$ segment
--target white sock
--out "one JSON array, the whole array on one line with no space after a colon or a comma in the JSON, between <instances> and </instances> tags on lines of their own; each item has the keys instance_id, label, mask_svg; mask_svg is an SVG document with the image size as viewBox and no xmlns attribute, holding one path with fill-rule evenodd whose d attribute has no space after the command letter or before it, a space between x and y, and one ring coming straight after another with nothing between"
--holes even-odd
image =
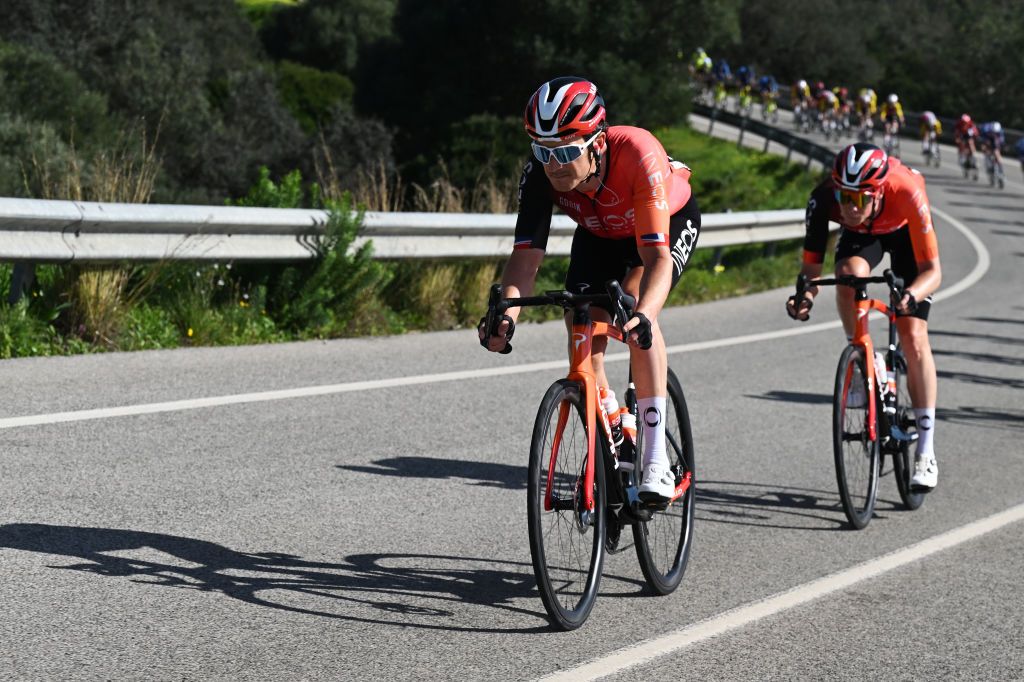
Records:
<instances>
[{"instance_id":1,"label":"white sock","mask_svg":"<svg viewBox=\"0 0 1024 682\"><path fill-rule=\"evenodd\" d=\"M916 454L919 455L934 457L933 444L933 438L935 418L935 408L914 408L918 437Z\"/></svg>"},{"instance_id":2,"label":"white sock","mask_svg":"<svg viewBox=\"0 0 1024 682\"><path fill-rule=\"evenodd\" d=\"M644 467L653 462L667 467L669 464L665 446L665 415L666 397L653 397L638 399L638 418L641 424L643 445L643 463Z\"/></svg>"}]
</instances>

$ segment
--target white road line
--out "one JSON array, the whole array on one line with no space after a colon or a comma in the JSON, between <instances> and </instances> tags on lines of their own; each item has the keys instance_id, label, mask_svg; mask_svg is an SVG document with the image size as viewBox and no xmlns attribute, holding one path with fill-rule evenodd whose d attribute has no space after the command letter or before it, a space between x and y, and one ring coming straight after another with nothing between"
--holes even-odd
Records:
<instances>
[{"instance_id":1,"label":"white road line","mask_svg":"<svg viewBox=\"0 0 1024 682\"><path fill-rule=\"evenodd\" d=\"M621 650L573 668L568 669L542 679L546 681L595 680L642 664L735 629L749 625L898 568L975 539L1013 523L1024 521L1024 503L999 513L933 537L901 550L804 584L787 591L731 610L668 634Z\"/></svg>"},{"instance_id":2,"label":"white road line","mask_svg":"<svg viewBox=\"0 0 1024 682\"><path fill-rule=\"evenodd\" d=\"M0 419L0 430L13 428L169 412L327 395L370 390L501 376L541 371L566 369L566 360L558 360L494 368L470 370L288 389L154 403L14 417ZM666 349L671 354L692 352L801 335L839 327L839 321L800 326L787 329L671 346ZM964 279L934 297L939 300L956 295L976 283L990 267L990 257L982 242L962 223L946 213L933 208L934 212L963 234L976 250L978 259L974 269ZM620 362L628 359L628 352L606 355L606 362Z\"/></svg>"}]
</instances>

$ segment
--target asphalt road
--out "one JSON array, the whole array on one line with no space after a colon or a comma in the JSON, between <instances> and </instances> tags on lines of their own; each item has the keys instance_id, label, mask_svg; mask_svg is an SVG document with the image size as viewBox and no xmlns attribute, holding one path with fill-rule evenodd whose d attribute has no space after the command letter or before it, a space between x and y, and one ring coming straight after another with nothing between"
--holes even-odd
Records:
<instances>
[{"instance_id":1,"label":"asphalt road","mask_svg":"<svg viewBox=\"0 0 1024 682\"><path fill-rule=\"evenodd\" d=\"M559 323L523 326L512 356L486 354L467 330L376 339L8 361L0 362L0 475L3 485L0 527L0 677L19 679L534 679L562 671L575 679L607 673L614 679L1024 679L1021 488L1024 477L1024 274L1024 189L1013 166L1003 192L960 179L949 162L938 170L926 168L948 295L934 306L930 325L941 381L936 443L941 483L918 512L902 511L891 474L883 477L876 517L864 532L847 529L836 492L831 452L830 397L836 360L844 342L829 305L818 305L811 323L799 326L783 314L784 290L663 312L662 321L689 402L699 465L696 537L690 567L677 594L650 597L631 551L608 558L599 602L584 629L569 634L550 631L532 579L526 528L526 458L534 412L545 387L563 371L564 330ZM908 163L919 163L915 145L903 144ZM613 363L620 385L625 363Z\"/></svg>"}]
</instances>

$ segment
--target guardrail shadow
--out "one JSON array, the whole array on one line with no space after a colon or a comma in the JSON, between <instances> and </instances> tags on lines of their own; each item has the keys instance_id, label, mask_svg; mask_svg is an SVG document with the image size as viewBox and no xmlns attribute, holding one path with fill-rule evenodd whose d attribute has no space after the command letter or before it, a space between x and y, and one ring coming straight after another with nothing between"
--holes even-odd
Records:
<instances>
[{"instance_id":1,"label":"guardrail shadow","mask_svg":"<svg viewBox=\"0 0 1024 682\"><path fill-rule=\"evenodd\" d=\"M335 465L338 469L379 475L425 479L469 479L475 481L474 485L500 488L508 490L526 490L528 472L526 466L463 460L434 458L415 456L398 456L376 460L367 465Z\"/></svg>"},{"instance_id":2,"label":"guardrail shadow","mask_svg":"<svg viewBox=\"0 0 1024 682\"><path fill-rule=\"evenodd\" d=\"M697 520L702 523L718 523L806 531L843 531L852 529L843 512L838 493L834 490L823 490L755 483L744 483L728 481L699 480L697 487ZM876 501L874 519L884 519L885 512L903 510L902 502L883 498L880 493ZM880 474L883 486L892 470L887 458L887 468Z\"/></svg>"},{"instance_id":3,"label":"guardrail shadow","mask_svg":"<svg viewBox=\"0 0 1024 682\"><path fill-rule=\"evenodd\" d=\"M818 404L831 404L834 397L830 394L825 394L802 392L776 390L772 390L763 394L746 394L744 397L757 399L791 403Z\"/></svg>"},{"instance_id":4,"label":"guardrail shadow","mask_svg":"<svg viewBox=\"0 0 1024 682\"><path fill-rule=\"evenodd\" d=\"M15 549L71 559L77 562L50 568L129 579L133 582L223 594L241 602L289 612L348 621L435 630L474 632L536 632L549 630L544 612L520 608L513 603L522 598L535 599L539 606L531 564L490 558L424 554L351 554L340 563L307 561L297 556L274 552L246 553L200 539L131 530L23 523L0 525L0 549ZM454 604L526 615L544 621L535 627L471 626L449 621L466 616L451 609ZM495 622L494 613L474 616L482 623Z\"/></svg>"}]
</instances>

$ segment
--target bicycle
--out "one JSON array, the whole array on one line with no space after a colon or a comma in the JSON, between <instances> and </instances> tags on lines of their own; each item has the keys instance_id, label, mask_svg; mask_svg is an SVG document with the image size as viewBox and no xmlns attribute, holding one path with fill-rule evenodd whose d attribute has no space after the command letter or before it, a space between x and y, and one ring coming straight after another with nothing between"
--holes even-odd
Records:
<instances>
[{"instance_id":1,"label":"bicycle","mask_svg":"<svg viewBox=\"0 0 1024 682\"><path fill-rule=\"evenodd\" d=\"M854 528L862 529L868 525L874 510L882 462L886 454L891 457L899 495L905 507L913 511L923 504L925 492L910 486L913 469L910 445L918 438L906 378L906 361L896 337L895 305L904 295L904 282L890 270L885 270L882 277L860 277L845 275L824 279L809 280L803 274L797 278L796 302L802 300L805 290L812 286L840 285L854 288L857 311L856 331L851 342L841 353L836 373L833 397L833 447L838 489L845 516ZM888 347L884 357L884 367L878 367L868 322L870 310L879 311L888 317ZM867 296L867 284L886 283L890 292L890 305Z\"/></svg>"},{"instance_id":2,"label":"bicycle","mask_svg":"<svg viewBox=\"0 0 1024 682\"><path fill-rule=\"evenodd\" d=\"M899 128L897 124L886 123L885 127L885 131L883 139L883 148L888 156L900 158L900 142L898 134Z\"/></svg>"},{"instance_id":3,"label":"bicycle","mask_svg":"<svg viewBox=\"0 0 1024 682\"><path fill-rule=\"evenodd\" d=\"M685 571L692 543L696 486L693 444L687 407L679 380L669 368L666 407L666 444L677 482L670 502L654 505L639 495L641 439L635 442L627 432L617 446L609 420L600 400L591 358L592 339L600 335L624 342L622 327L631 317L635 301L614 280L607 283L607 294L576 294L566 291L551 291L539 296L503 299L499 285L492 285L485 328L494 335L508 307L558 305L572 313L572 355L568 377L554 382L545 393L538 410L531 439L527 495L529 535L533 567L540 596L553 626L568 631L583 626L596 601L606 553L620 553L621 530L631 525L636 554L648 586L659 595L668 595L678 587ZM590 305L610 302L615 312L612 324L592 320ZM622 411L636 415L637 405L631 370Z\"/></svg>"},{"instance_id":4,"label":"bicycle","mask_svg":"<svg viewBox=\"0 0 1024 682\"><path fill-rule=\"evenodd\" d=\"M965 179L971 176L976 183L979 178L978 165L974 153L967 149L962 149L958 152L959 162Z\"/></svg>"},{"instance_id":5,"label":"bicycle","mask_svg":"<svg viewBox=\"0 0 1024 682\"><path fill-rule=\"evenodd\" d=\"M1003 189L1005 184L1005 178L1003 170L1002 163L996 159L994 151L990 149L986 149L985 154L985 161L986 171L990 186L994 186L998 185L998 189Z\"/></svg>"},{"instance_id":6,"label":"bicycle","mask_svg":"<svg viewBox=\"0 0 1024 682\"><path fill-rule=\"evenodd\" d=\"M937 135L933 129L926 134L924 141L922 152L925 159L925 163L930 166L934 163L935 167L939 167L941 163L941 154L939 145L937 139Z\"/></svg>"}]
</instances>

